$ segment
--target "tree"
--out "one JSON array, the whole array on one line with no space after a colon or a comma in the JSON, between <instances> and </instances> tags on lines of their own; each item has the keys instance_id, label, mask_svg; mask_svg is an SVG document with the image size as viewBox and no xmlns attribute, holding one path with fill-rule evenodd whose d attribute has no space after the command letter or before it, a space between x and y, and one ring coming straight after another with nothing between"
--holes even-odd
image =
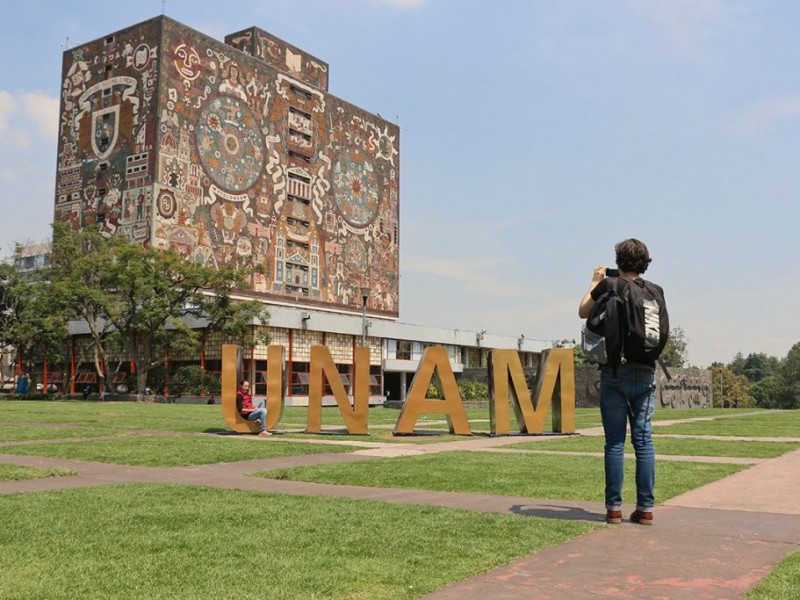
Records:
<instances>
[{"instance_id":1,"label":"tree","mask_svg":"<svg viewBox=\"0 0 800 600\"><path fill-rule=\"evenodd\" d=\"M31 273L20 272L21 254L21 246L17 245L11 261L0 263L0 346L15 348L19 359L23 365L47 360L54 364L62 360L64 344L67 337L66 320L63 314L55 308L54 297L48 284L46 271L35 271Z\"/></svg>"},{"instance_id":2,"label":"tree","mask_svg":"<svg viewBox=\"0 0 800 600\"><path fill-rule=\"evenodd\" d=\"M88 323L96 354L96 367L101 377L108 372L108 344L117 344L134 363L139 397L143 394L150 370L165 365L171 353L195 353L200 349L200 331L221 331L232 341L252 346L256 341L251 334L253 323L267 324L269 315L264 304L256 301L233 301L231 294L245 285L247 272L230 267L215 269L186 260L174 251L149 248L118 238L103 239L95 231L76 232L60 229L54 232L53 278L67 303L74 307L75 315Z\"/></svg>"},{"instance_id":3,"label":"tree","mask_svg":"<svg viewBox=\"0 0 800 600\"><path fill-rule=\"evenodd\" d=\"M775 374L766 377L754 383L750 383L749 393L755 400L756 405L763 408L780 408L785 385L781 376Z\"/></svg>"},{"instance_id":4,"label":"tree","mask_svg":"<svg viewBox=\"0 0 800 600\"><path fill-rule=\"evenodd\" d=\"M728 368L734 373L738 375L743 375L744 373L745 358L742 352L738 352L734 357L732 361L729 363Z\"/></svg>"},{"instance_id":5,"label":"tree","mask_svg":"<svg viewBox=\"0 0 800 600\"><path fill-rule=\"evenodd\" d=\"M736 374L745 376L751 382L757 382L776 373L780 365L780 360L776 357L769 356L764 353L750 353L745 359L741 353L738 353L729 365L729 369Z\"/></svg>"},{"instance_id":6,"label":"tree","mask_svg":"<svg viewBox=\"0 0 800 600\"><path fill-rule=\"evenodd\" d=\"M671 329L667 343L660 357L668 367L679 368L684 367L687 361L687 342L685 332L682 327L677 326Z\"/></svg>"},{"instance_id":7,"label":"tree","mask_svg":"<svg viewBox=\"0 0 800 600\"><path fill-rule=\"evenodd\" d=\"M776 403L776 408L792 409L800 407L800 342L797 342L789 351L777 370L777 375L782 384L781 388L774 399Z\"/></svg>"},{"instance_id":8,"label":"tree","mask_svg":"<svg viewBox=\"0 0 800 600\"><path fill-rule=\"evenodd\" d=\"M110 371L107 351L112 344L113 337L118 336L114 329L112 316L122 309L114 291L116 287L110 269L115 261L115 247L128 242L121 238L103 238L97 230L74 231L66 223L54 223L53 228L53 243L49 278L58 310L69 319L81 321L87 325L89 330L94 368L100 382L100 389L104 389L107 375Z\"/></svg>"},{"instance_id":9,"label":"tree","mask_svg":"<svg viewBox=\"0 0 800 600\"><path fill-rule=\"evenodd\" d=\"M714 407L746 407L753 406L755 402L753 398L749 393L749 387L748 382L745 377L735 374L727 368L722 366L716 366L711 368L712 376L713 396L712 403Z\"/></svg>"},{"instance_id":10,"label":"tree","mask_svg":"<svg viewBox=\"0 0 800 600\"><path fill-rule=\"evenodd\" d=\"M561 339L553 342L553 348L573 348L574 365L577 366L587 364L590 362L586 357L586 355L581 346L575 339Z\"/></svg>"}]
</instances>

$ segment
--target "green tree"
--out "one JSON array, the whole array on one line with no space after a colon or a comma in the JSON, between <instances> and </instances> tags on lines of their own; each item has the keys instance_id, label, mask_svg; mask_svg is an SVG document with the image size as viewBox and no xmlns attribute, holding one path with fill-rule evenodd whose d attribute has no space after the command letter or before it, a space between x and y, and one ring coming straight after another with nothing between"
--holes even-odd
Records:
<instances>
[{"instance_id":1,"label":"green tree","mask_svg":"<svg viewBox=\"0 0 800 600\"><path fill-rule=\"evenodd\" d=\"M590 363L579 343L574 339L564 339L560 340L553 341L553 348L573 348L574 365L578 366Z\"/></svg>"},{"instance_id":2,"label":"green tree","mask_svg":"<svg viewBox=\"0 0 800 600\"><path fill-rule=\"evenodd\" d=\"M742 352L738 352L734 357L732 361L729 363L727 368L737 375L744 375L745 358Z\"/></svg>"},{"instance_id":3,"label":"green tree","mask_svg":"<svg viewBox=\"0 0 800 600\"><path fill-rule=\"evenodd\" d=\"M55 307L55 299L48 284L46 271L35 271L27 274L20 271L21 255L21 246L17 245L10 261L0 263L0 346L14 347L23 365L38 363L48 360L52 365L63 361L64 355L65 341L67 337L66 318Z\"/></svg>"},{"instance_id":4,"label":"green tree","mask_svg":"<svg viewBox=\"0 0 800 600\"><path fill-rule=\"evenodd\" d=\"M108 373L108 346L116 343L135 364L139 398L143 395L149 371L164 365L171 353L198 353L201 342L201 332L220 331L233 342L251 346L257 341L253 336L253 325L268 323L269 315L264 304L257 301L233 301L232 294L246 285L247 272L230 267L215 269L186 260L174 251L149 248L117 238L104 239L91 231L73 232L60 227L54 233L53 281L76 316L88 323L96 352L98 374Z\"/></svg>"},{"instance_id":5,"label":"green tree","mask_svg":"<svg viewBox=\"0 0 800 600\"><path fill-rule=\"evenodd\" d=\"M668 367L681 368L685 366L687 361L687 342L685 332L682 327L677 326L671 329L667 343L662 353L661 358Z\"/></svg>"},{"instance_id":6,"label":"green tree","mask_svg":"<svg viewBox=\"0 0 800 600\"><path fill-rule=\"evenodd\" d=\"M781 376L776 374L766 377L754 383L750 383L749 393L755 400L756 405L763 408L780 408L785 384Z\"/></svg>"},{"instance_id":7,"label":"green tree","mask_svg":"<svg viewBox=\"0 0 800 600\"><path fill-rule=\"evenodd\" d=\"M722 366L714 366L710 369L712 373L713 393L712 403L714 407L747 407L752 406L756 403L753 398L749 393L749 383L745 377L734 373L726 367Z\"/></svg>"},{"instance_id":8,"label":"green tree","mask_svg":"<svg viewBox=\"0 0 800 600\"><path fill-rule=\"evenodd\" d=\"M53 243L49 278L55 302L54 309L72 320L81 321L88 327L91 341L90 346L94 368L100 382L101 390L105 387L106 376L110 371L107 351L119 339L119 334L113 327L113 316L121 311L121 304L115 291L116 287L109 270L115 261L115 247L128 242L121 238L104 238L95 230L74 231L65 223L54 223L53 228Z\"/></svg>"},{"instance_id":9,"label":"green tree","mask_svg":"<svg viewBox=\"0 0 800 600\"><path fill-rule=\"evenodd\" d=\"M729 365L729 369L736 374L745 376L751 382L757 382L776 373L780 365L780 360L776 357L769 356L764 353L751 353L745 358L742 353L738 353Z\"/></svg>"},{"instance_id":10,"label":"green tree","mask_svg":"<svg viewBox=\"0 0 800 600\"><path fill-rule=\"evenodd\" d=\"M800 408L800 342L797 342L789 351L778 368L777 373L779 380L783 383L774 399L776 403L776 408L792 409L796 408Z\"/></svg>"}]
</instances>

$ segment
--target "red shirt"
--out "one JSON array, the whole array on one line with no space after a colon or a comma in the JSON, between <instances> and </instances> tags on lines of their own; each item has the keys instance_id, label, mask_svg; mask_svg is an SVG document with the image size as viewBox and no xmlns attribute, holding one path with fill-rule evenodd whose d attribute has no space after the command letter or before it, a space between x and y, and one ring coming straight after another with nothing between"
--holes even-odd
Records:
<instances>
[{"instance_id":1,"label":"red shirt","mask_svg":"<svg viewBox=\"0 0 800 600\"><path fill-rule=\"evenodd\" d=\"M252 397L250 392L240 388L237 392L237 404L240 408L240 413L245 414L249 413L255 410L255 407L252 402Z\"/></svg>"}]
</instances>

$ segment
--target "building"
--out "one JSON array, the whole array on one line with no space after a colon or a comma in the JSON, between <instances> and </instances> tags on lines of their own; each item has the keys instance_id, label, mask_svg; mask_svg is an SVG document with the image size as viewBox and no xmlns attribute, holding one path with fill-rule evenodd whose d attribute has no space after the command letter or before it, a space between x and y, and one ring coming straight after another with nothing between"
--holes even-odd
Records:
<instances>
[{"instance_id":1,"label":"building","mask_svg":"<svg viewBox=\"0 0 800 600\"><path fill-rule=\"evenodd\" d=\"M257 268L244 295L268 302L273 316L269 326L273 341L287 346L289 393L299 404L306 395L309 346L321 343L329 347L347 385L351 379L353 349L364 339L371 349L372 392L376 397L405 395L404 373L412 371L423 345L446 344L456 364L481 362L481 334L399 324L399 127L328 93L329 64L255 27L226 36L224 44L162 15L64 52L55 209L55 219L79 228L96 227L108 235L120 235L151 247L175 249L189 259L213 266L234 264ZM253 380L265 369L266 349L257 347L249 358ZM219 352L219 340L209 339L200 358L213 371ZM73 370L82 370L84 341L77 335ZM519 348L534 353L544 345L520 339ZM516 337L497 342L517 346ZM172 357L176 360L196 361L199 357Z\"/></svg>"}]
</instances>

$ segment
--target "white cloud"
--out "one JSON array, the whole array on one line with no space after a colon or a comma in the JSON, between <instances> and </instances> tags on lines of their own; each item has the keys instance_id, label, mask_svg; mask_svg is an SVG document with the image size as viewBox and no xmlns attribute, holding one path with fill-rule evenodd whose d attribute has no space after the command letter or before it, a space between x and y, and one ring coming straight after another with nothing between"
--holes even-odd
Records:
<instances>
[{"instance_id":1,"label":"white cloud","mask_svg":"<svg viewBox=\"0 0 800 600\"><path fill-rule=\"evenodd\" d=\"M783 120L800 117L800 93L793 96L780 98L775 98L762 102L746 113L743 120L745 126L749 129L761 130Z\"/></svg>"},{"instance_id":2,"label":"white cloud","mask_svg":"<svg viewBox=\"0 0 800 600\"><path fill-rule=\"evenodd\" d=\"M425 4L428 0L376 0L381 4L386 4L392 6L396 8L405 9L414 9L419 8Z\"/></svg>"},{"instance_id":3,"label":"white cloud","mask_svg":"<svg viewBox=\"0 0 800 600\"><path fill-rule=\"evenodd\" d=\"M456 281L461 283L465 290L476 294L509 297L523 297L527 292L523 287L514 283L508 275L510 261L506 259L490 258L477 258L455 259L416 255L403 258L402 266L403 272L412 272Z\"/></svg>"},{"instance_id":4,"label":"white cloud","mask_svg":"<svg viewBox=\"0 0 800 600\"><path fill-rule=\"evenodd\" d=\"M8 92L0 90L0 132L5 132L8 127L8 121L11 114L15 111L16 105L16 101L13 95Z\"/></svg>"},{"instance_id":5,"label":"white cloud","mask_svg":"<svg viewBox=\"0 0 800 600\"><path fill-rule=\"evenodd\" d=\"M57 136L58 124L59 99L39 92L26 93L22 95L21 99L26 116L35 124L38 134L42 137L48 139L53 139Z\"/></svg>"},{"instance_id":6,"label":"white cloud","mask_svg":"<svg viewBox=\"0 0 800 600\"><path fill-rule=\"evenodd\" d=\"M0 130L3 134L0 146L8 148L28 148L33 137L38 137L50 141L55 141L58 128L58 121L59 99L39 92L31 92L16 94L0 89Z\"/></svg>"},{"instance_id":7,"label":"white cloud","mask_svg":"<svg viewBox=\"0 0 800 600\"><path fill-rule=\"evenodd\" d=\"M726 16L727 7L722 0L630 0L632 6L646 18L656 23L675 44L682 49L694 52L698 50L699 41L708 25Z\"/></svg>"}]
</instances>

